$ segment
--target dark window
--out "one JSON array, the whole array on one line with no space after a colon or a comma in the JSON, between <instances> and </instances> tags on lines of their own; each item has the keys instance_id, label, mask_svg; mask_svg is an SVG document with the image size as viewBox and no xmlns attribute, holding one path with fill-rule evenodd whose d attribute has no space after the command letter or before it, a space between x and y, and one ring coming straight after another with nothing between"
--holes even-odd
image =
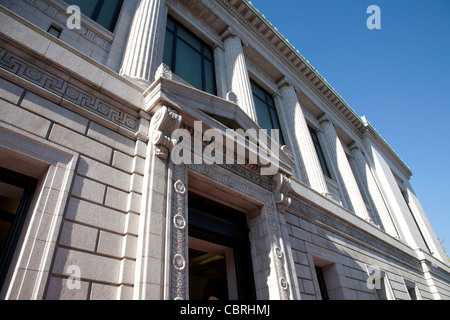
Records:
<instances>
[{"instance_id":1,"label":"dark window","mask_svg":"<svg viewBox=\"0 0 450 320\"><path fill-rule=\"evenodd\" d=\"M65 0L70 5L76 5L80 7L81 13L88 17L110 31L114 31L115 26L124 0Z\"/></svg>"},{"instance_id":2,"label":"dark window","mask_svg":"<svg viewBox=\"0 0 450 320\"><path fill-rule=\"evenodd\" d=\"M62 29L56 26L52 25L51 25L48 30L47 32L57 38L61 35Z\"/></svg>"},{"instance_id":3,"label":"dark window","mask_svg":"<svg viewBox=\"0 0 450 320\"><path fill-rule=\"evenodd\" d=\"M310 126L309 129L313 143L323 171L324 175L331 179L332 179L328 166L325 159L324 154L322 149L316 132Z\"/></svg>"},{"instance_id":4,"label":"dark window","mask_svg":"<svg viewBox=\"0 0 450 320\"><path fill-rule=\"evenodd\" d=\"M281 130L281 128L275 106L272 96L257 84L251 80L251 86L254 99L255 106L258 123L261 128L266 130L269 135L271 129L279 129L279 144L284 146L285 142Z\"/></svg>"},{"instance_id":5,"label":"dark window","mask_svg":"<svg viewBox=\"0 0 450 320\"><path fill-rule=\"evenodd\" d=\"M216 89L213 52L210 47L178 22L169 16L167 22L165 44L163 62L178 76L193 86L198 89L216 95Z\"/></svg>"},{"instance_id":6,"label":"dark window","mask_svg":"<svg viewBox=\"0 0 450 320\"><path fill-rule=\"evenodd\" d=\"M29 207L36 184L36 180L8 170L0 168L0 287L2 286L12 258L19 235Z\"/></svg>"},{"instance_id":7,"label":"dark window","mask_svg":"<svg viewBox=\"0 0 450 320\"><path fill-rule=\"evenodd\" d=\"M329 298L327 290L324 276L322 268L316 266L315 269L317 277L320 290L322 298L322 300L329 300Z\"/></svg>"}]
</instances>

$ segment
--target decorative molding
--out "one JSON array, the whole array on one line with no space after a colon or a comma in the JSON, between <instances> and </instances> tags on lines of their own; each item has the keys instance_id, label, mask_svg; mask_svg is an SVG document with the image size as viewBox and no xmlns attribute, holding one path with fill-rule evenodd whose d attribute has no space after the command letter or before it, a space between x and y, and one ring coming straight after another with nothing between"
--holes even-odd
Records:
<instances>
[{"instance_id":1,"label":"decorative molding","mask_svg":"<svg viewBox=\"0 0 450 320\"><path fill-rule=\"evenodd\" d=\"M227 92L226 96L226 100L227 100L236 104L238 104L238 98L236 94L232 91L228 91L230 92Z\"/></svg>"},{"instance_id":2,"label":"decorative molding","mask_svg":"<svg viewBox=\"0 0 450 320\"><path fill-rule=\"evenodd\" d=\"M221 184L241 194L255 199L263 204L267 213L268 225L269 225L268 232L269 230L268 238L270 239L271 247L271 251L275 257L274 261L274 265L278 281L280 297L283 300L290 300L290 285L287 276L287 272L285 266L287 262L285 253L283 251L282 238L283 236L280 227L280 221L275 213L278 211L273 197L268 193L255 187L248 183L242 183L242 180L236 178L232 175L222 171L211 165L186 165L187 168L199 174L207 177L219 184Z\"/></svg>"},{"instance_id":3,"label":"decorative molding","mask_svg":"<svg viewBox=\"0 0 450 320\"><path fill-rule=\"evenodd\" d=\"M155 73L155 80L161 78L171 80L173 79L173 75L171 69L166 64L162 63L158 68Z\"/></svg>"},{"instance_id":4,"label":"decorative molding","mask_svg":"<svg viewBox=\"0 0 450 320\"><path fill-rule=\"evenodd\" d=\"M170 275L170 299L179 300L183 300L188 299L187 266L188 253L187 250L187 209L186 168L182 165L173 165L173 174L172 181L176 181L173 184L171 202L171 222L170 239L166 240L171 242L170 245L171 250L170 255L171 266Z\"/></svg>"},{"instance_id":5,"label":"decorative molding","mask_svg":"<svg viewBox=\"0 0 450 320\"><path fill-rule=\"evenodd\" d=\"M105 101L69 82L27 61L4 49L0 49L0 68L5 70L36 85L53 93L78 106L131 131L136 132L139 119L132 115L112 106Z\"/></svg>"},{"instance_id":6,"label":"decorative molding","mask_svg":"<svg viewBox=\"0 0 450 320\"><path fill-rule=\"evenodd\" d=\"M152 141L155 146L155 155L162 159L167 159L169 153L173 148L178 141L175 139L171 139L172 132L180 127L182 118L177 112L170 108L166 106L162 106L155 114L152 118L151 124L153 135Z\"/></svg>"}]
</instances>

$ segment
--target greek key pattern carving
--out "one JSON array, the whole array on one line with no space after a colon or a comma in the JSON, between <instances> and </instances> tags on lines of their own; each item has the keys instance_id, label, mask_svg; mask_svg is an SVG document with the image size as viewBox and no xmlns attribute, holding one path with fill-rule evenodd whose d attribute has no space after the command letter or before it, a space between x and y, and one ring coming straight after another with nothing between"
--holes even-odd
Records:
<instances>
[{"instance_id":1,"label":"greek key pattern carving","mask_svg":"<svg viewBox=\"0 0 450 320\"><path fill-rule=\"evenodd\" d=\"M225 172L218 170L213 166L209 165L186 165L187 168L193 171L205 176L238 192L253 198L264 204L267 214L269 226L271 249L274 256L275 269L279 283L281 300L288 300L290 295L289 292L289 283L287 279L285 267L285 257L280 240L282 236L280 228L280 224L278 218L278 210L274 198L267 193L255 187L248 183L242 183L242 181Z\"/></svg>"},{"instance_id":2,"label":"greek key pattern carving","mask_svg":"<svg viewBox=\"0 0 450 320\"><path fill-rule=\"evenodd\" d=\"M187 237L187 219L186 214L187 210L186 205L187 201L186 200L187 192L184 180L185 180L185 167L182 165L175 165L173 172L173 188L171 220L171 259L172 263L171 278L171 299L179 300L183 300L187 299L187 288L186 277L187 245L186 239Z\"/></svg>"},{"instance_id":3,"label":"greek key pattern carving","mask_svg":"<svg viewBox=\"0 0 450 320\"><path fill-rule=\"evenodd\" d=\"M129 114L110 105L101 99L66 81L57 76L42 69L3 49L0 49L0 67L16 75L67 100L84 109L94 113L99 116L134 132L137 130L138 118Z\"/></svg>"}]
</instances>

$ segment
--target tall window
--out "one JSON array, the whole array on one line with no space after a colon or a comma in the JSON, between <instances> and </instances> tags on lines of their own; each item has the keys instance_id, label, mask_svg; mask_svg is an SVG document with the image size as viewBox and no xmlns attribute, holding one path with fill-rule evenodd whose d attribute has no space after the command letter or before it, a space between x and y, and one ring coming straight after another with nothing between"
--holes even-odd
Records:
<instances>
[{"instance_id":1,"label":"tall window","mask_svg":"<svg viewBox=\"0 0 450 320\"><path fill-rule=\"evenodd\" d=\"M326 285L323 269L320 267L315 266L315 269L317 277L322 300L330 300L329 297Z\"/></svg>"},{"instance_id":2,"label":"tall window","mask_svg":"<svg viewBox=\"0 0 450 320\"><path fill-rule=\"evenodd\" d=\"M81 13L93 20L110 31L114 31L115 26L124 0L65 0L70 5L76 5L80 7Z\"/></svg>"},{"instance_id":3,"label":"tall window","mask_svg":"<svg viewBox=\"0 0 450 320\"><path fill-rule=\"evenodd\" d=\"M187 82L196 88L212 94L216 94L216 89L214 65L213 52L210 47L178 22L169 16L167 23L165 43L163 62L170 67L173 72Z\"/></svg>"},{"instance_id":4,"label":"tall window","mask_svg":"<svg viewBox=\"0 0 450 320\"><path fill-rule=\"evenodd\" d=\"M314 130L310 127L308 127L310 132L313 143L323 171L324 175L331 179L332 179L328 166L325 159L324 154L319 141L316 131Z\"/></svg>"},{"instance_id":5,"label":"tall window","mask_svg":"<svg viewBox=\"0 0 450 320\"><path fill-rule=\"evenodd\" d=\"M0 288L6 276L23 223L30 204L36 183L36 180L2 168L0 168Z\"/></svg>"},{"instance_id":6,"label":"tall window","mask_svg":"<svg viewBox=\"0 0 450 320\"><path fill-rule=\"evenodd\" d=\"M276 110L274 102L272 96L257 84L251 80L251 86L254 99L255 106L258 123L261 128L266 130L269 135L271 129L279 129L279 144L284 146L285 142L281 130L278 116Z\"/></svg>"}]
</instances>

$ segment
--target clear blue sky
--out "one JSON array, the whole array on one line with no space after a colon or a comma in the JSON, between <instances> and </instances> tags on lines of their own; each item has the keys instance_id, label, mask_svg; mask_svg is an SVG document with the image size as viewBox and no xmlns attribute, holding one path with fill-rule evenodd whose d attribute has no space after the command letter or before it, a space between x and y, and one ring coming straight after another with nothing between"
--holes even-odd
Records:
<instances>
[{"instance_id":1,"label":"clear blue sky","mask_svg":"<svg viewBox=\"0 0 450 320\"><path fill-rule=\"evenodd\" d=\"M360 116L365 115L367 119L385 139L410 168L413 173L411 183L437 236L446 242L444 246L450 256L450 207L446 204L450 197L450 7L449 0L265 0L251 0L253 4L310 63ZM381 12L381 29L368 30L366 23L371 14L365 13L369 5L377 5Z\"/></svg>"}]
</instances>

